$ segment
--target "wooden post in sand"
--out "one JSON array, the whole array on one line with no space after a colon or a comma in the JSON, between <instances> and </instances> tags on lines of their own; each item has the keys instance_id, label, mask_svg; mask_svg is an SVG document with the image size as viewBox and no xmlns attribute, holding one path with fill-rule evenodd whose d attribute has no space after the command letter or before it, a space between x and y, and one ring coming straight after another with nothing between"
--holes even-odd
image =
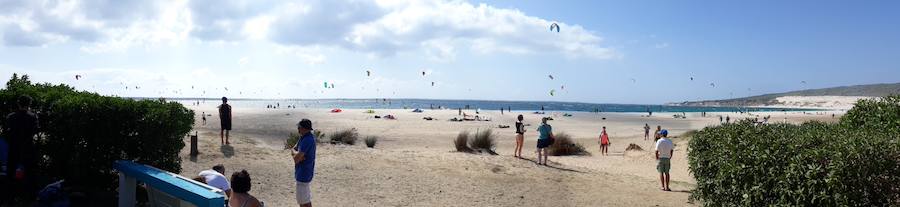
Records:
<instances>
[{"instance_id":1,"label":"wooden post in sand","mask_svg":"<svg viewBox=\"0 0 900 207\"><path fill-rule=\"evenodd\" d=\"M191 156L195 156L199 154L198 147L198 135L196 131L195 134L190 136L190 154Z\"/></svg>"}]
</instances>

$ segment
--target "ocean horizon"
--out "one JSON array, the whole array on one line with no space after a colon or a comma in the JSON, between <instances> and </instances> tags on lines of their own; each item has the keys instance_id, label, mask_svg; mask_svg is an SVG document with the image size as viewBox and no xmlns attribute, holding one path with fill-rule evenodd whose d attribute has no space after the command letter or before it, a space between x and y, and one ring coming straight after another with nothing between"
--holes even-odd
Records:
<instances>
[{"instance_id":1,"label":"ocean horizon","mask_svg":"<svg viewBox=\"0 0 900 207\"><path fill-rule=\"evenodd\" d=\"M568 102L556 101L516 101L494 100L463 100L441 99L348 99L272 99L250 98L236 98L228 100L230 105L239 108L267 108L271 107L286 108L291 105L300 108L315 108L330 109L335 108L354 109L467 109L527 111L561 111L586 112L720 112L756 111L760 112L771 111L817 111L821 109L800 108L755 107L687 106L680 106L657 104L623 104L601 103ZM163 98L169 100L178 102L187 106L199 104L201 106L216 106L221 103L220 98L180 98ZM158 98L132 97L136 99L160 99Z\"/></svg>"}]
</instances>

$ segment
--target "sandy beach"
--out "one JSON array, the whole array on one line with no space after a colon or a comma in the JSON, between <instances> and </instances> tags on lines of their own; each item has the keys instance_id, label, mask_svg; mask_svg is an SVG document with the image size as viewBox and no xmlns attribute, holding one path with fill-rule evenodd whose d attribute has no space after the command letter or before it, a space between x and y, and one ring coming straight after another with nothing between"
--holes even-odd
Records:
<instances>
[{"instance_id":1,"label":"sandy beach","mask_svg":"<svg viewBox=\"0 0 900 207\"><path fill-rule=\"evenodd\" d=\"M427 110L423 113L414 113L409 110L376 110L376 114L368 114L361 110L345 110L341 113L330 113L328 109L257 109L235 108L231 146L220 146L218 134L219 122L217 115L207 117L206 125L202 124L199 113L216 114L216 109L211 107L192 107L198 115L195 129L199 134L201 155L194 157L188 155L189 146L182 150L182 175L191 176L216 164L224 164L228 175L236 170L248 169L254 181L251 193L270 206L295 206L294 193L293 166L288 150L282 150L283 143L288 134L296 131L295 123L302 118L311 118L314 127L328 135L338 130L356 128L362 138L353 146L322 144L318 146L315 177L312 182L313 202L316 206L645 206L687 206L700 205L689 201L689 193L695 182L687 169L687 138L673 138L676 144L675 155L672 161L672 192L661 192L651 142L643 139L643 127L646 122L654 128L659 125L676 137L685 132L719 124L719 115L731 117L732 121L742 118L771 116L770 122L785 121L795 123L809 120L836 121L843 111L802 112L761 112L750 115L734 113L709 113L704 118L698 113L687 113L687 118L673 118L673 113L655 113L651 118L642 113L597 113L575 112L571 118L549 111L544 115L521 111L507 112L481 110L479 116L488 117L493 121L449 122L451 118L460 117L457 110ZM587 156L550 157L550 167L535 165L536 128L542 116L554 116L554 133L566 132L594 155ZM497 135L497 156L456 153L451 141L462 131L475 131L490 129ZM497 125L514 125L514 117L523 113L528 124L523 159L514 158L514 128L499 129ZM600 156L597 141L601 126L606 126L611 139L610 156ZM361 139L367 136L381 137L374 149L366 148ZM624 151L632 143L641 146L645 151ZM374 115L396 115L397 120L375 119ZM432 121L422 120L425 116L436 118Z\"/></svg>"}]
</instances>

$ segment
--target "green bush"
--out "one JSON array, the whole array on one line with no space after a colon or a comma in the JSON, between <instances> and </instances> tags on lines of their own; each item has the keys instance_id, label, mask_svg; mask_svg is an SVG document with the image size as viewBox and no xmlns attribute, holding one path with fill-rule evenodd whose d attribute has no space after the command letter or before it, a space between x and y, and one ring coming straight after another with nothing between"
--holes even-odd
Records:
<instances>
[{"instance_id":1,"label":"green bush","mask_svg":"<svg viewBox=\"0 0 900 207\"><path fill-rule=\"evenodd\" d=\"M334 133L331 137L331 143L334 144L341 144L354 145L356 142L359 136L355 128L351 128L353 129L348 129L339 131Z\"/></svg>"},{"instance_id":2,"label":"green bush","mask_svg":"<svg viewBox=\"0 0 900 207\"><path fill-rule=\"evenodd\" d=\"M553 156L559 156L582 155L590 155L590 153L584 149L584 148L581 144L574 142L570 135L561 132L554 135L555 141L550 145L548 149L548 153Z\"/></svg>"},{"instance_id":3,"label":"green bush","mask_svg":"<svg viewBox=\"0 0 900 207\"><path fill-rule=\"evenodd\" d=\"M862 101L838 124L829 124L818 122L809 122L801 125L783 124L757 125L748 121L706 128L696 133L689 143L689 161L690 169L697 182L697 186L692 193L692 198L699 199L707 206L893 206L900 205L900 146L896 133L888 133L885 127L897 127L897 107L900 103L896 97L871 101Z\"/></svg>"},{"instance_id":4,"label":"green bush","mask_svg":"<svg viewBox=\"0 0 900 207\"><path fill-rule=\"evenodd\" d=\"M365 138L365 143L368 148L374 148L375 144L376 145L378 138L377 136L369 136Z\"/></svg>"},{"instance_id":5,"label":"green bush","mask_svg":"<svg viewBox=\"0 0 900 207\"><path fill-rule=\"evenodd\" d=\"M183 139L192 128L195 114L178 103L161 100L138 100L103 96L93 93L79 92L65 85L33 84L29 81L27 76L14 75L7 83L6 89L0 90L0 114L8 114L15 109L16 98L21 95L30 95L34 100L32 108L39 118L40 130L38 144L42 158L39 171L47 178L66 179L68 185L91 187L103 190L115 190L117 176L112 169L114 160L131 160L177 173L181 170L179 153L184 146ZM0 125L5 125L5 120L0 120Z\"/></svg>"},{"instance_id":6,"label":"green bush","mask_svg":"<svg viewBox=\"0 0 900 207\"><path fill-rule=\"evenodd\" d=\"M875 131L885 131L889 133L900 133L900 103L900 96L890 96L876 99L862 99L857 102L854 107L841 117L841 124L851 127Z\"/></svg>"}]
</instances>

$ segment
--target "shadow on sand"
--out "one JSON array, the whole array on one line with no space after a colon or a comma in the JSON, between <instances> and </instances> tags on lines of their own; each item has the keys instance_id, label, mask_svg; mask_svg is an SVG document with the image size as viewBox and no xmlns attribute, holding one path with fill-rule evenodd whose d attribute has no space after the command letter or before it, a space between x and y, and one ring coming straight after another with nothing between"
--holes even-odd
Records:
<instances>
[{"instance_id":1,"label":"shadow on sand","mask_svg":"<svg viewBox=\"0 0 900 207\"><path fill-rule=\"evenodd\" d=\"M544 165L540 165L540 166L554 169L562 171L580 173L584 173L584 172L572 169L565 168L561 167L561 164L551 161L549 161L549 164L545 166ZM517 158L520 159L530 161L534 163L537 163L535 159L527 158Z\"/></svg>"},{"instance_id":2,"label":"shadow on sand","mask_svg":"<svg viewBox=\"0 0 900 207\"><path fill-rule=\"evenodd\" d=\"M226 158L229 158L233 156L234 154L234 149L232 146L228 145L222 145L221 147L220 145L220 150Z\"/></svg>"}]
</instances>

